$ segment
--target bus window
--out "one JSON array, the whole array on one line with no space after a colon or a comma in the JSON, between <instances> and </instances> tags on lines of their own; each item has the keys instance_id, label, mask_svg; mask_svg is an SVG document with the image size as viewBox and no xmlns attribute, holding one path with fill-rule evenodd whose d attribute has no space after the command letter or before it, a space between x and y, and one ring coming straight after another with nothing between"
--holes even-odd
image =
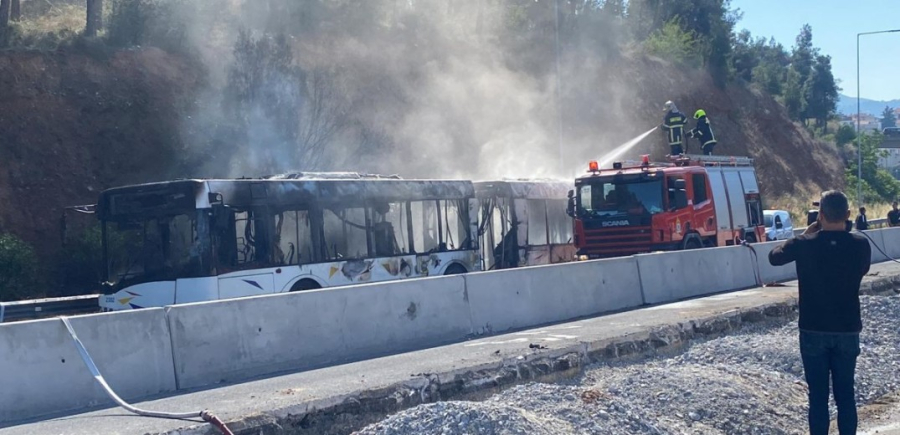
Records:
<instances>
[{"instance_id":1,"label":"bus window","mask_svg":"<svg viewBox=\"0 0 900 435\"><path fill-rule=\"evenodd\" d=\"M291 265L311 263L313 257L311 236L308 212L304 210L289 210L276 215L275 230L275 246L276 250L275 261L277 265Z\"/></svg>"},{"instance_id":2,"label":"bus window","mask_svg":"<svg viewBox=\"0 0 900 435\"><path fill-rule=\"evenodd\" d=\"M383 257L404 254L408 252L408 242L405 203L393 203L381 202L372 205L372 229L373 247L376 256Z\"/></svg>"},{"instance_id":3,"label":"bus window","mask_svg":"<svg viewBox=\"0 0 900 435\"><path fill-rule=\"evenodd\" d=\"M572 220L566 213L567 200L546 200L547 207L548 223L550 230L550 244L566 244L571 242L572 236Z\"/></svg>"},{"instance_id":4,"label":"bus window","mask_svg":"<svg viewBox=\"0 0 900 435\"><path fill-rule=\"evenodd\" d=\"M239 268L271 266L275 264L273 244L273 237L275 229L275 224L273 216L260 210L253 210L249 211L236 211L234 215L235 223L235 238L237 251L235 267Z\"/></svg>"},{"instance_id":5,"label":"bus window","mask_svg":"<svg viewBox=\"0 0 900 435\"><path fill-rule=\"evenodd\" d=\"M443 235L444 250L454 250L463 249L468 246L468 238L469 232L466 224L468 220L468 207L466 203L460 201L450 200L439 201L441 208L439 215L442 220L440 227Z\"/></svg>"},{"instance_id":6,"label":"bus window","mask_svg":"<svg viewBox=\"0 0 900 435\"><path fill-rule=\"evenodd\" d=\"M546 205L544 200L528 199L526 202L526 207L528 238L527 244L536 246L548 244L547 237L547 222Z\"/></svg>"},{"instance_id":7,"label":"bus window","mask_svg":"<svg viewBox=\"0 0 900 435\"><path fill-rule=\"evenodd\" d=\"M324 238L327 259L354 259L365 258L369 256L366 227L367 228L366 208L329 208L324 211Z\"/></svg>"},{"instance_id":8,"label":"bus window","mask_svg":"<svg viewBox=\"0 0 900 435\"><path fill-rule=\"evenodd\" d=\"M109 279L114 282L125 281L144 281L152 279L171 279L175 277L199 277L208 271L202 269L208 262L208 252L204 253L201 248L195 219L187 215L176 215L167 217L144 220L132 220L113 223L107 226L106 242L110 256L106 259L109 272Z\"/></svg>"},{"instance_id":9,"label":"bus window","mask_svg":"<svg viewBox=\"0 0 900 435\"><path fill-rule=\"evenodd\" d=\"M440 239L438 229L438 216L437 201L415 201L410 203L413 228L413 235L415 252L420 254L438 250Z\"/></svg>"},{"instance_id":10,"label":"bus window","mask_svg":"<svg viewBox=\"0 0 900 435\"><path fill-rule=\"evenodd\" d=\"M235 221L235 233L237 253L236 260L234 266L251 262L255 255L253 243L251 243L254 224L250 217L250 212L243 211L234 213Z\"/></svg>"}]
</instances>

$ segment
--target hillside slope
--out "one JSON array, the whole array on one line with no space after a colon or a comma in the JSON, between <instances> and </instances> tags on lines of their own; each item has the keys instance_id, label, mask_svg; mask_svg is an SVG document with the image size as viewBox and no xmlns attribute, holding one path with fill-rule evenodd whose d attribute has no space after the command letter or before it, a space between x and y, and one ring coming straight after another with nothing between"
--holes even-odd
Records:
<instances>
[{"instance_id":1,"label":"hillside slope","mask_svg":"<svg viewBox=\"0 0 900 435\"><path fill-rule=\"evenodd\" d=\"M228 176L227 169L209 172L185 163L203 160L185 139L186 119L197 113L196 100L201 89L208 90L204 78L185 60L153 48L119 52L106 59L81 54L0 52L0 233L11 232L37 247L40 257L51 259L59 252L59 220L63 206L95 202L99 190L122 184L198 175ZM662 103L671 98L688 115L698 108L706 109L720 142L715 153L755 157L763 192L770 206L779 197L806 197L824 189L843 187L843 167L834 147L814 140L801 128L789 121L784 109L769 96L736 84L718 90L705 72L679 70L661 60L629 56L615 58L601 68L586 68L590 79L578 78L579 87L563 88L565 162L581 173L588 160L599 158L605 152L663 121ZM431 102L436 111L422 117L418 107L382 106L372 92L372 115L393 138L394 146L377 165L359 158L358 167L334 168L344 170L375 169L407 176L483 178L499 174L482 171L478 167L518 166L520 175L556 156L555 130L542 126L543 137L530 137L525 122L504 118L510 138L491 144L483 138L496 136L492 124L472 124L484 118L470 113L494 114L505 109L502 105L478 107L478 113L463 101L459 106L470 117L447 122L454 115L438 100ZM422 143L403 136L418 119L427 119L463 136L443 135L450 147L440 151L454 158L437 169L426 153L413 154ZM641 144L633 154L648 153L659 159L669 150L660 132ZM536 100L542 104L527 103L543 113L540 119L550 126L556 125L552 99ZM474 90L449 86L444 98L461 99ZM522 138L541 151L529 158L528 149L514 139ZM503 155L516 157L510 163L487 149L498 145ZM234 157L240 159L260 151L260 144ZM516 95L500 95L495 99L516 99Z\"/></svg>"},{"instance_id":2,"label":"hillside slope","mask_svg":"<svg viewBox=\"0 0 900 435\"><path fill-rule=\"evenodd\" d=\"M59 222L63 207L96 202L97 192L110 186L159 178L170 163L164 158L171 150L163 149L177 143L178 118L184 114L190 103L190 89L196 87L195 78L184 62L157 49L121 51L109 58L95 58L79 54L0 52L0 231L13 233L34 245L42 259L55 255L60 245Z\"/></svg>"}]
</instances>

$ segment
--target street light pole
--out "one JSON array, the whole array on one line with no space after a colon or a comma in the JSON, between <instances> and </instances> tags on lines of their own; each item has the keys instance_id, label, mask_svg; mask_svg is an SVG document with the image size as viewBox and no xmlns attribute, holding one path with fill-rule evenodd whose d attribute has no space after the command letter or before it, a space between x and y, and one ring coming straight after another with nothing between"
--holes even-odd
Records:
<instances>
[{"instance_id":1,"label":"street light pole","mask_svg":"<svg viewBox=\"0 0 900 435\"><path fill-rule=\"evenodd\" d=\"M872 32L857 33L857 48L856 46L857 56L857 121L856 140L858 159L858 182L857 191L858 207L863 206L862 189L862 168L861 145L861 111L860 78L860 36L887 33L893 33L900 32L900 29L889 30Z\"/></svg>"}]
</instances>

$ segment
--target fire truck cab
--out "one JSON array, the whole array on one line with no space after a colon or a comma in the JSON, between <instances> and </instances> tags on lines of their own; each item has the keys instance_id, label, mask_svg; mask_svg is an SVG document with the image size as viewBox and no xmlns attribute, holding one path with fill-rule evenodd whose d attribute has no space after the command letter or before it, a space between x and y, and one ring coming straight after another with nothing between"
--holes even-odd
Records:
<instances>
[{"instance_id":1,"label":"fire truck cab","mask_svg":"<svg viewBox=\"0 0 900 435\"><path fill-rule=\"evenodd\" d=\"M575 179L575 190L571 192L568 213L574 220L574 241L578 259L605 258L657 251L733 245L746 241L750 243L764 240L763 208L752 159L744 157L684 155L672 158L669 163L651 163L647 155L639 162L616 162L611 169L600 169L595 162L590 162L588 174Z\"/></svg>"}]
</instances>

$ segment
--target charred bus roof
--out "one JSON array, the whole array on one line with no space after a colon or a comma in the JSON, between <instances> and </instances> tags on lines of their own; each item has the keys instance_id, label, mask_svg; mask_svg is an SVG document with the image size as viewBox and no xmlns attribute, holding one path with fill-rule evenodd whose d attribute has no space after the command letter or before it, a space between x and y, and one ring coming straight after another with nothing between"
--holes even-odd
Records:
<instances>
[{"instance_id":1,"label":"charred bus roof","mask_svg":"<svg viewBox=\"0 0 900 435\"><path fill-rule=\"evenodd\" d=\"M503 180L482 181L478 181L474 183L476 197L481 198L502 197L520 199L566 199L568 191L575 187L571 182L551 179L501 179Z\"/></svg>"},{"instance_id":2,"label":"charred bus roof","mask_svg":"<svg viewBox=\"0 0 900 435\"><path fill-rule=\"evenodd\" d=\"M316 178L311 177L244 179L200 179L178 180L117 187L102 191L98 203L99 219L108 219L114 216L152 215L163 215L210 207L209 202L220 202L226 206L239 207L267 206L280 207L317 203L326 205L344 203L350 206L375 201L461 200L475 197L474 186L470 180L418 180L395 177L381 177L325 176L318 173Z\"/></svg>"}]
</instances>

